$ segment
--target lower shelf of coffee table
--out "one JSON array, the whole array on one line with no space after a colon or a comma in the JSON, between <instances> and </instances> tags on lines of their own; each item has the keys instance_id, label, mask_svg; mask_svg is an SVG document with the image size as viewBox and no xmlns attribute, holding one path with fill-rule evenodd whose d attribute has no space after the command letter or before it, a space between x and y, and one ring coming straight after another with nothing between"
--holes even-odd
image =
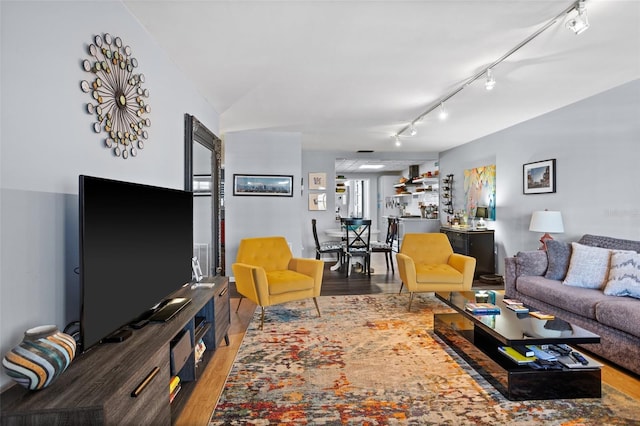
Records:
<instances>
[{"instance_id":1,"label":"lower shelf of coffee table","mask_svg":"<svg viewBox=\"0 0 640 426\"><path fill-rule=\"evenodd\" d=\"M484 332L459 313L434 314L434 330L436 334L509 400L563 399L586 398L601 398L601 372L600 368L586 369L536 370L526 365L519 366L499 353L497 348L502 344Z\"/></svg>"}]
</instances>

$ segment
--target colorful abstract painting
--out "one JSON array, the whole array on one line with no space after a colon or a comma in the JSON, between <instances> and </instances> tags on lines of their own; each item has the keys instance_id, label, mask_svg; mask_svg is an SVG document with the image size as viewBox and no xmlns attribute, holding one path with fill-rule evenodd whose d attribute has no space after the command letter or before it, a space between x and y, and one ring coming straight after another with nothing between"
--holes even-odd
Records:
<instances>
[{"instance_id":1,"label":"colorful abstract painting","mask_svg":"<svg viewBox=\"0 0 640 426\"><path fill-rule=\"evenodd\" d=\"M496 164L465 170L464 173L465 210L470 217L475 217L476 212L476 208L480 206L488 208L488 217L491 221L496 219L495 208L496 186Z\"/></svg>"}]
</instances>

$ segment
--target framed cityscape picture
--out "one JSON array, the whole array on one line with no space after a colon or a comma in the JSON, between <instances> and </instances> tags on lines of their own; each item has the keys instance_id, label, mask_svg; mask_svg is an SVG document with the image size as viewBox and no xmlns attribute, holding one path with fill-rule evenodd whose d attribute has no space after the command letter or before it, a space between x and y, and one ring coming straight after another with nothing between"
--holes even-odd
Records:
<instances>
[{"instance_id":1,"label":"framed cityscape picture","mask_svg":"<svg viewBox=\"0 0 640 426\"><path fill-rule=\"evenodd\" d=\"M233 196L268 196L293 197L293 175L263 175L233 174Z\"/></svg>"},{"instance_id":2,"label":"framed cityscape picture","mask_svg":"<svg viewBox=\"0 0 640 426\"><path fill-rule=\"evenodd\" d=\"M547 160L529 163L523 165L523 194L556 193L556 160L554 159Z\"/></svg>"}]
</instances>

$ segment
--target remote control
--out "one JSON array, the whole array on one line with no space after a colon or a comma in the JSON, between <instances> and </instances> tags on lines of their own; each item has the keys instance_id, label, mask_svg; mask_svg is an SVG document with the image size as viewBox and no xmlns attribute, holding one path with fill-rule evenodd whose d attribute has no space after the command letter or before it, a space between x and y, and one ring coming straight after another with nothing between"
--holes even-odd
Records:
<instances>
[{"instance_id":1,"label":"remote control","mask_svg":"<svg viewBox=\"0 0 640 426\"><path fill-rule=\"evenodd\" d=\"M587 365L589 364L588 360L584 358L581 354L575 351L574 351L570 353L572 357L583 365Z\"/></svg>"},{"instance_id":2,"label":"remote control","mask_svg":"<svg viewBox=\"0 0 640 426\"><path fill-rule=\"evenodd\" d=\"M143 319L138 321L137 321L130 324L132 328L137 329L139 329L143 327L149 323L149 320Z\"/></svg>"},{"instance_id":3,"label":"remote control","mask_svg":"<svg viewBox=\"0 0 640 426\"><path fill-rule=\"evenodd\" d=\"M551 344L550 343L549 348L550 349L558 353L563 356L566 356L570 354L573 350L569 347L565 345L557 344L559 345Z\"/></svg>"}]
</instances>

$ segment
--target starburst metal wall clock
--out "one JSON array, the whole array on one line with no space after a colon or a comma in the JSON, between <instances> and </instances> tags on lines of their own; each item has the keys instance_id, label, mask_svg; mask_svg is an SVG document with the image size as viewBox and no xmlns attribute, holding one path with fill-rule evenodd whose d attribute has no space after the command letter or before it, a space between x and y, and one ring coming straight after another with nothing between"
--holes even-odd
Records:
<instances>
[{"instance_id":1,"label":"starburst metal wall clock","mask_svg":"<svg viewBox=\"0 0 640 426\"><path fill-rule=\"evenodd\" d=\"M148 102L149 90L142 87L145 80L144 74L135 72L139 62L132 55L131 47L123 44L122 38L106 34L94 36L94 41L88 47L89 58L82 61L83 70L92 74L91 80L82 80L80 84L82 91L91 95L92 101L86 104L86 112L95 116L96 120L93 125L93 130L97 133L105 132L106 136L105 143L115 156L125 159L136 156L139 150L143 149L148 138L148 132L151 122L147 115L151 110Z\"/></svg>"}]
</instances>

